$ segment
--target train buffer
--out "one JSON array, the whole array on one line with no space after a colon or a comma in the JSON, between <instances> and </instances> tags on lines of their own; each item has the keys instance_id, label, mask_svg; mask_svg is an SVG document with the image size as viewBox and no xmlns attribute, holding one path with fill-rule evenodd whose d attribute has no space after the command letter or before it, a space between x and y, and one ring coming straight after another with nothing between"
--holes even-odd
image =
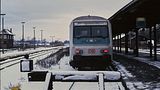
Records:
<instances>
[{"instance_id":1,"label":"train buffer","mask_svg":"<svg viewBox=\"0 0 160 90\"><path fill-rule=\"evenodd\" d=\"M121 76L120 72L110 71L55 71L51 72L45 71L33 71L28 73L28 82L26 82L22 83L22 87L21 85L22 90L125 90L125 89L121 81Z\"/></svg>"}]
</instances>

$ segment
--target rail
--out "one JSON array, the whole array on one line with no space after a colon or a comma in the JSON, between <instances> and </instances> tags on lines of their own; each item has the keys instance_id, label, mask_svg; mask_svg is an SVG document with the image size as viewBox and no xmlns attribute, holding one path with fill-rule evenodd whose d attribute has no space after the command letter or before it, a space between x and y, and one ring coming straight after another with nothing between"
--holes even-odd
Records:
<instances>
[{"instance_id":1,"label":"rail","mask_svg":"<svg viewBox=\"0 0 160 90\"><path fill-rule=\"evenodd\" d=\"M62 57L59 55L59 52L63 52L66 53L68 48L69 47L64 47L66 46L62 47L55 47L50 49L39 51L37 51L30 53L30 59L36 58L36 57L48 54L49 53L54 52L50 50L56 49L58 50L53 53L56 54L57 54L57 58L58 58ZM25 57L21 57L25 55L25 53L22 54L15 57L2 58L5 60L1 61L2 59L1 57L0 62L0 66L1 64L0 70L2 70L6 68L10 67L19 63L21 62L19 61ZM8 58L12 58L13 59L11 59ZM9 60L8 60L6 59L10 59Z\"/></svg>"},{"instance_id":2,"label":"rail","mask_svg":"<svg viewBox=\"0 0 160 90\"><path fill-rule=\"evenodd\" d=\"M56 47L52 48L44 49L32 50L32 52L24 51L22 52L24 53L18 53L17 55L13 55L9 56L8 55L3 57L0 57L0 62L3 61L4 61L8 59L15 58L23 56L27 54L32 54L44 51L47 51L59 48L61 47Z\"/></svg>"},{"instance_id":3,"label":"rail","mask_svg":"<svg viewBox=\"0 0 160 90\"><path fill-rule=\"evenodd\" d=\"M19 57L8 61L0 62L1 68L0 66L0 70L2 70L6 68L10 67L19 63L21 62L19 61L25 57ZM40 53L40 51L36 53L32 53L30 57L30 59L36 58L36 57L44 55L52 52L53 51L47 50L46 51L44 50L42 51ZM6 64L8 65L5 65Z\"/></svg>"}]
</instances>

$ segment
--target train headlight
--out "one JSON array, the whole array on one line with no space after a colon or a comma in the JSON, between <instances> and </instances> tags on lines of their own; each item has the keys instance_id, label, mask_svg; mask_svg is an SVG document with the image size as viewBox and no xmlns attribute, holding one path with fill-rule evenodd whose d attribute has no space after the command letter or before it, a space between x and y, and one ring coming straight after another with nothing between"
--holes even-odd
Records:
<instances>
[{"instance_id":1,"label":"train headlight","mask_svg":"<svg viewBox=\"0 0 160 90\"><path fill-rule=\"evenodd\" d=\"M78 55L83 53L83 50L77 49L75 51L76 55L77 53Z\"/></svg>"},{"instance_id":2,"label":"train headlight","mask_svg":"<svg viewBox=\"0 0 160 90\"><path fill-rule=\"evenodd\" d=\"M109 50L107 49L103 49L102 48L101 53L105 54L109 52Z\"/></svg>"}]
</instances>

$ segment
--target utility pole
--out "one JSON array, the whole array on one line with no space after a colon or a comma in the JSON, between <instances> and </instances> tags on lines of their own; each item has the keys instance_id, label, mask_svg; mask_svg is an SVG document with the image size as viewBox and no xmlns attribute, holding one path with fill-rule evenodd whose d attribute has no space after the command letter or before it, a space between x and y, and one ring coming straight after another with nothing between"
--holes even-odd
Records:
<instances>
[{"instance_id":1,"label":"utility pole","mask_svg":"<svg viewBox=\"0 0 160 90\"><path fill-rule=\"evenodd\" d=\"M36 48L36 44L35 46L36 42L35 31L36 27L33 27L34 39L33 37L34 41L34 50Z\"/></svg>"},{"instance_id":2,"label":"utility pole","mask_svg":"<svg viewBox=\"0 0 160 90\"><path fill-rule=\"evenodd\" d=\"M4 53L3 46L3 32L2 25L3 27L2 22L1 15L4 16L6 14L2 14L2 1L0 0L0 31L2 31L1 35L2 33L2 38L0 43L1 45L2 53ZM1 49L0 51L0 59L1 57ZM0 82L0 84L1 84L1 83Z\"/></svg>"},{"instance_id":3,"label":"utility pole","mask_svg":"<svg viewBox=\"0 0 160 90\"><path fill-rule=\"evenodd\" d=\"M1 6L1 0L0 1L0 33L1 31L1 8L2 4ZM1 58L1 48L0 50L0 60ZM2 41L0 41L1 46L2 48ZM1 78L1 73L0 76ZM1 81L0 84L1 86Z\"/></svg>"},{"instance_id":4,"label":"utility pole","mask_svg":"<svg viewBox=\"0 0 160 90\"><path fill-rule=\"evenodd\" d=\"M1 8L2 4L1 6L1 0L0 1L0 32L1 30Z\"/></svg>"},{"instance_id":5,"label":"utility pole","mask_svg":"<svg viewBox=\"0 0 160 90\"><path fill-rule=\"evenodd\" d=\"M2 4L1 6L1 0L0 1L0 32L1 30L1 8ZM0 59L1 57L1 49L0 51ZM0 43L2 46L2 40ZM1 83L0 82L0 84L1 84Z\"/></svg>"},{"instance_id":6,"label":"utility pole","mask_svg":"<svg viewBox=\"0 0 160 90\"><path fill-rule=\"evenodd\" d=\"M3 34L4 30L4 17L6 14L0 14L0 17L2 15L2 31L1 29L2 33L2 37L1 44L2 52L4 55L4 32Z\"/></svg>"},{"instance_id":7,"label":"utility pole","mask_svg":"<svg viewBox=\"0 0 160 90\"><path fill-rule=\"evenodd\" d=\"M56 36L50 36L52 41L51 44L52 42L52 48L53 46L53 38Z\"/></svg>"},{"instance_id":8,"label":"utility pole","mask_svg":"<svg viewBox=\"0 0 160 90\"><path fill-rule=\"evenodd\" d=\"M24 51L25 46L24 39L24 26L25 22L21 22L22 24L22 50Z\"/></svg>"},{"instance_id":9,"label":"utility pole","mask_svg":"<svg viewBox=\"0 0 160 90\"><path fill-rule=\"evenodd\" d=\"M43 30L39 30L41 31L41 44L43 44Z\"/></svg>"},{"instance_id":10,"label":"utility pole","mask_svg":"<svg viewBox=\"0 0 160 90\"><path fill-rule=\"evenodd\" d=\"M2 7L1 2L1 0L0 1L0 32L1 30L1 17L2 13L1 15L2 12L1 7L2 9L1 5Z\"/></svg>"}]
</instances>

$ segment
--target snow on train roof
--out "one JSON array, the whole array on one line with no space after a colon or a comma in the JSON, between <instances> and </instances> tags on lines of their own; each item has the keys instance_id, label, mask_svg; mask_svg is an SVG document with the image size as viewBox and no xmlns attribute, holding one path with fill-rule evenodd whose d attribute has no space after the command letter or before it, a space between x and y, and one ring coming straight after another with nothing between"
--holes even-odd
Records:
<instances>
[{"instance_id":1,"label":"snow on train roof","mask_svg":"<svg viewBox=\"0 0 160 90\"><path fill-rule=\"evenodd\" d=\"M93 16L87 15L89 16L82 16L78 17L73 20L74 22L77 21L104 21L108 20L102 17L97 16Z\"/></svg>"}]
</instances>

